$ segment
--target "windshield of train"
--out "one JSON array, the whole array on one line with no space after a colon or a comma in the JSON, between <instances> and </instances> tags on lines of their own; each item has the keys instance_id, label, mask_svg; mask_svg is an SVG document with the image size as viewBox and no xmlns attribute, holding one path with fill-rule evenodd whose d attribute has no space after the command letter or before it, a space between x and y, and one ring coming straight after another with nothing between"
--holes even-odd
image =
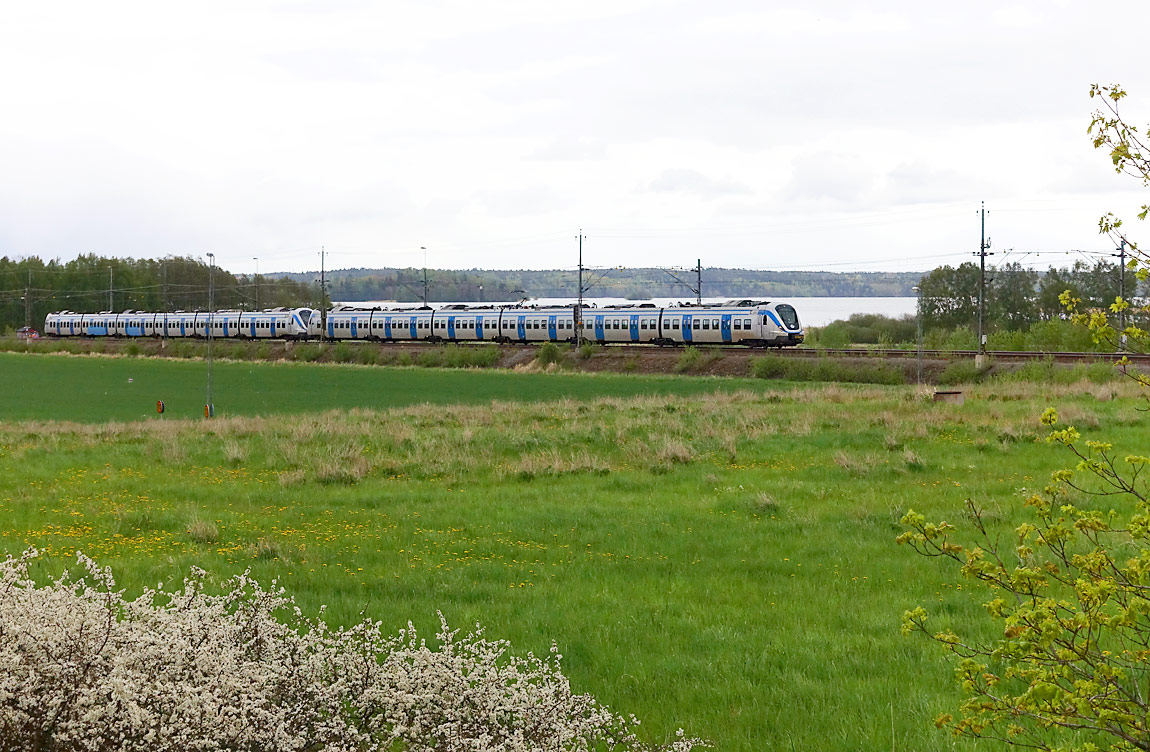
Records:
<instances>
[{"instance_id":1,"label":"windshield of train","mask_svg":"<svg viewBox=\"0 0 1150 752\"><path fill-rule=\"evenodd\" d=\"M774 307L785 325L789 329L795 329L799 328L799 322L796 310L791 305L785 304L779 304Z\"/></svg>"},{"instance_id":2,"label":"windshield of train","mask_svg":"<svg viewBox=\"0 0 1150 752\"><path fill-rule=\"evenodd\" d=\"M300 318L305 328L309 325L312 312L310 309L301 309L299 312Z\"/></svg>"}]
</instances>

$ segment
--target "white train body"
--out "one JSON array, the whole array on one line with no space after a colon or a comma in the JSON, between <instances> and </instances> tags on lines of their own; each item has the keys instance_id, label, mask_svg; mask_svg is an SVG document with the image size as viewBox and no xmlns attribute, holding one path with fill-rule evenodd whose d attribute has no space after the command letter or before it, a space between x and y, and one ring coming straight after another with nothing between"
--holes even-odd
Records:
<instances>
[{"instance_id":1,"label":"white train body","mask_svg":"<svg viewBox=\"0 0 1150 752\"><path fill-rule=\"evenodd\" d=\"M574 308L448 306L442 309L372 309L338 306L325 314L305 308L247 312L234 311L155 313L136 312L83 314L64 311L47 315L44 333L50 336L183 337L206 337L211 324L214 337L249 339L269 338L347 340L460 342L464 341L517 342L573 342L578 340ZM794 306L781 302L741 300L720 305L657 307L650 304L612 308L582 308L582 338L589 342L669 345L692 344L741 344L750 346L779 347L801 344L805 335Z\"/></svg>"},{"instance_id":2,"label":"white train body","mask_svg":"<svg viewBox=\"0 0 1150 752\"><path fill-rule=\"evenodd\" d=\"M723 305L656 308L652 305L612 308L583 308L582 315L583 340L601 343L657 344L743 344L753 346L787 346L801 343L805 335L794 307L786 303L763 301L733 301ZM550 308L512 307L473 308L455 306L437 310L428 308L393 310L338 307L326 314L326 328L322 330L318 315L312 318L311 335L332 340L433 341L556 342L577 341L574 308Z\"/></svg>"},{"instance_id":3,"label":"white train body","mask_svg":"<svg viewBox=\"0 0 1150 752\"><path fill-rule=\"evenodd\" d=\"M44 333L49 336L85 336L203 338L208 336L210 325L214 337L250 339L305 339L308 335L308 324L315 311L306 308L244 312L237 311L156 313L132 311L121 312L79 313L67 311L48 314L45 321Z\"/></svg>"}]
</instances>

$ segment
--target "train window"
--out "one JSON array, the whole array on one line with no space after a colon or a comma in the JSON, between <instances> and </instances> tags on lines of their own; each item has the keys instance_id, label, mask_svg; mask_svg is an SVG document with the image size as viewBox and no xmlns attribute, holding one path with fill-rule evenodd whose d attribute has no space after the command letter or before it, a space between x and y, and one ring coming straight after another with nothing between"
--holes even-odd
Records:
<instances>
[{"instance_id":1,"label":"train window","mask_svg":"<svg viewBox=\"0 0 1150 752\"><path fill-rule=\"evenodd\" d=\"M692 328L695 330L699 330L700 328L700 320L698 319L694 319Z\"/></svg>"},{"instance_id":2,"label":"train window","mask_svg":"<svg viewBox=\"0 0 1150 752\"><path fill-rule=\"evenodd\" d=\"M647 320L645 319L640 322L640 328L645 330L646 328L647 330Z\"/></svg>"},{"instance_id":3,"label":"train window","mask_svg":"<svg viewBox=\"0 0 1150 752\"><path fill-rule=\"evenodd\" d=\"M678 319L672 319L671 322L671 328L676 330L680 329L679 324L680 323Z\"/></svg>"},{"instance_id":4,"label":"train window","mask_svg":"<svg viewBox=\"0 0 1150 752\"><path fill-rule=\"evenodd\" d=\"M744 322L744 329L750 330L751 326L751 319L745 319Z\"/></svg>"},{"instance_id":5,"label":"train window","mask_svg":"<svg viewBox=\"0 0 1150 752\"><path fill-rule=\"evenodd\" d=\"M720 323L719 319L713 319L712 322L713 328L717 329L720 328Z\"/></svg>"},{"instance_id":6,"label":"train window","mask_svg":"<svg viewBox=\"0 0 1150 752\"><path fill-rule=\"evenodd\" d=\"M706 330L710 329L710 320L704 319L702 325L702 329Z\"/></svg>"},{"instance_id":7,"label":"train window","mask_svg":"<svg viewBox=\"0 0 1150 752\"><path fill-rule=\"evenodd\" d=\"M741 320L736 319L734 322L734 329L737 330L741 330L742 326L742 324Z\"/></svg>"}]
</instances>

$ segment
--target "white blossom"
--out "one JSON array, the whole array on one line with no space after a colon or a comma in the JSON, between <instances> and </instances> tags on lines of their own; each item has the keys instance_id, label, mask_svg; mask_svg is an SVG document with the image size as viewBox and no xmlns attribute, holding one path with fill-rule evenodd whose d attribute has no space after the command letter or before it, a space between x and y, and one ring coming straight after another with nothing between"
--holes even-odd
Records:
<instances>
[{"instance_id":1,"label":"white blossom","mask_svg":"<svg viewBox=\"0 0 1150 752\"><path fill-rule=\"evenodd\" d=\"M356 752L402 749L411 752L578 752L596 750L687 752L708 745L679 733L666 745L648 745L635 736L638 719L617 715L587 694L575 694L561 671L561 656L554 644L546 657L514 655L506 641L486 639L481 628L462 636L443 620L433 648L409 625L397 635L385 635L381 623L367 619L347 628L332 629L320 618L308 619L274 580L267 591L246 573L230 579L219 594L204 591L205 572L195 568L179 590L148 589L131 601L117 588L111 571L79 554L81 577L68 572L40 587L28 573L35 550L0 561L0 751L107 752L135 751Z\"/></svg>"}]
</instances>

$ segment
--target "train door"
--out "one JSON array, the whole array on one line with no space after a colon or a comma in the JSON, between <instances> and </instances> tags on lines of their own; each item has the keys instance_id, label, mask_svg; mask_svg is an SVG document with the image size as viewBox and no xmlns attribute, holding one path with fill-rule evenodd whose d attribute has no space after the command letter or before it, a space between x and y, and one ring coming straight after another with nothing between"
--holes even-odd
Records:
<instances>
[{"instance_id":1,"label":"train door","mask_svg":"<svg viewBox=\"0 0 1150 752\"><path fill-rule=\"evenodd\" d=\"M693 342L692 324L693 316L688 314L682 317L683 321L682 322L683 341L688 343Z\"/></svg>"},{"instance_id":2,"label":"train door","mask_svg":"<svg viewBox=\"0 0 1150 752\"><path fill-rule=\"evenodd\" d=\"M447 326L448 338L454 340L456 335L455 334L455 316L449 314L447 321Z\"/></svg>"},{"instance_id":3,"label":"train door","mask_svg":"<svg viewBox=\"0 0 1150 752\"><path fill-rule=\"evenodd\" d=\"M548 320L548 338L553 341L557 339L556 323L557 319L557 315L549 315Z\"/></svg>"},{"instance_id":4,"label":"train door","mask_svg":"<svg viewBox=\"0 0 1150 752\"><path fill-rule=\"evenodd\" d=\"M732 333L731 324L732 314L724 314L721 318L721 338L724 343L732 343Z\"/></svg>"},{"instance_id":5,"label":"train door","mask_svg":"<svg viewBox=\"0 0 1150 752\"><path fill-rule=\"evenodd\" d=\"M482 315L478 315L475 320L475 338L478 340L482 340L484 337L484 332L483 321L484 317Z\"/></svg>"},{"instance_id":6,"label":"train door","mask_svg":"<svg viewBox=\"0 0 1150 752\"><path fill-rule=\"evenodd\" d=\"M594 315L594 330L596 339L602 342L605 338L604 325L604 315Z\"/></svg>"},{"instance_id":7,"label":"train door","mask_svg":"<svg viewBox=\"0 0 1150 752\"><path fill-rule=\"evenodd\" d=\"M517 333L519 341L526 341L526 326L525 322L526 318L523 314L522 315L517 316Z\"/></svg>"},{"instance_id":8,"label":"train door","mask_svg":"<svg viewBox=\"0 0 1150 752\"><path fill-rule=\"evenodd\" d=\"M639 315L633 313L630 317L630 338L632 342L639 342Z\"/></svg>"}]
</instances>

